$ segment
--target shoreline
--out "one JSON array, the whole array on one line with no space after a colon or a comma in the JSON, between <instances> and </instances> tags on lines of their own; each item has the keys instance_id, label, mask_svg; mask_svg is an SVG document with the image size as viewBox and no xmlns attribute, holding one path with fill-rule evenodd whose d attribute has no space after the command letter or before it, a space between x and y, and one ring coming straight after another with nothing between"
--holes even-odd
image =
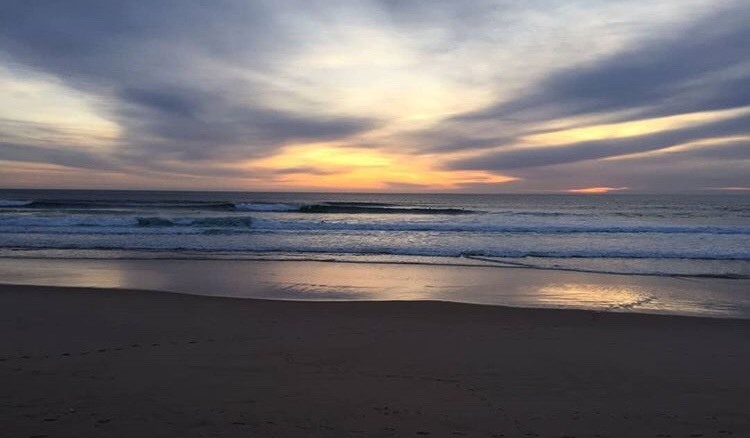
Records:
<instances>
[{"instance_id":1,"label":"shoreline","mask_svg":"<svg viewBox=\"0 0 750 438\"><path fill-rule=\"evenodd\" d=\"M101 287L57 286L9 283L0 282L0 292L13 289L30 290L51 294L58 293L88 293L158 295L163 294L174 297L180 297L185 296L199 299L222 300L229 302L248 302L255 305L266 303L290 303L294 305L329 306L397 306L402 304L408 306L418 306L423 303L427 306L441 306L481 310L496 309L500 312L526 311L543 314L569 313L597 318L601 315L627 315L639 318L688 319L718 321L732 321L738 323L750 323L750 319L745 318L718 317L695 315L638 312L633 312L605 309L562 308L558 307L530 307L442 300L425 299L413 300L305 300L289 298L255 298L228 296L216 296L204 295L196 293L149 289L135 289L115 287Z\"/></svg>"},{"instance_id":2,"label":"shoreline","mask_svg":"<svg viewBox=\"0 0 750 438\"><path fill-rule=\"evenodd\" d=\"M440 305L473 308L497 309L501 311L524 311L544 313L567 313L585 315L595 319L602 315L630 315L638 317L648 317L673 319L722 320L740 323L750 323L750 318L701 315L694 315L632 311L628 308L602 309L595 309L551 307L515 306L499 304L478 303L433 299L399 300L308 300L289 298L255 298L217 295L213 296L196 293L165 290L147 289L136 289L117 287L76 286L56 286L0 282L0 291L7 289L33 290L51 294L60 292L65 293L73 291L93 293L154 294L165 294L171 296L183 296L242 302L247 301L251 303L293 303L297 305L341 305L350 304L355 306L403 305L417 306L423 303L427 305Z\"/></svg>"},{"instance_id":3,"label":"shoreline","mask_svg":"<svg viewBox=\"0 0 750 438\"><path fill-rule=\"evenodd\" d=\"M381 301L331 302L266 300L210 297L167 292L0 285L0 386L0 428L11 436L191 436L253 434L257 436L565 436L643 437L669 433L673 436L743 436L750 433L750 406L745 402L750 385L745 376L750 364L750 322L743 320L552 309L530 309L429 301Z\"/></svg>"},{"instance_id":4,"label":"shoreline","mask_svg":"<svg viewBox=\"0 0 750 438\"><path fill-rule=\"evenodd\" d=\"M237 262L241 261L252 262L299 262L322 263L397 265L436 266L465 267L481 267L503 269L524 269L546 271L610 275L654 277L681 279L713 279L736 280L750 280L750 276L742 274L678 273L638 272L611 271L582 268L543 266L509 261L507 259L497 260L488 257L468 255L455 257L451 256L424 256L389 254L343 254L352 257L382 256L391 257L402 257L407 260L361 260L342 258L302 258L288 257L254 256L264 252L258 252L248 256L226 257L213 255L209 256L197 256L193 253L189 256L160 256L156 257L130 256L100 257L102 255L68 257L40 256L21 256L17 255L9 256L0 256L0 260L50 260L71 261L82 260L141 261L224 261ZM732 262L738 261L747 263L746 259L652 259L656 260L692 260ZM115 252L132 251L149 253L154 252L163 252L159 250L113 250L105 249L92 251L111 251ZM302 254L315 256L328 253L312 253L286 253L290 254ZM418 258L432 259L441 261L427 261L409 260ZM460 262L450 262L445 260L469 260L474 263ZM616 257L602 259L621 259Z\"/></svg>"}]
</instances>

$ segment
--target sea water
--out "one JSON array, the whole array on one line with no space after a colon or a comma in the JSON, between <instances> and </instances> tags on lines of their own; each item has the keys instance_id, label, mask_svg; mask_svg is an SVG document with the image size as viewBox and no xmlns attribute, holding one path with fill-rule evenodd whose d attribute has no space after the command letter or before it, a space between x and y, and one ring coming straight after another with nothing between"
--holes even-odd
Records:
<instances>
[{"instance_id":1,"label":"sea water","mask_svg":"<svg viewBox=\"0 0 750 438\"><path fill-rule=\"evenodd\" d=\"M0 191L0 258L244 259L327 260L391 263L470 264L633 274L750 278L750 195L517 195L289 193L5 190Z\"/></svg>"}]
</instances>

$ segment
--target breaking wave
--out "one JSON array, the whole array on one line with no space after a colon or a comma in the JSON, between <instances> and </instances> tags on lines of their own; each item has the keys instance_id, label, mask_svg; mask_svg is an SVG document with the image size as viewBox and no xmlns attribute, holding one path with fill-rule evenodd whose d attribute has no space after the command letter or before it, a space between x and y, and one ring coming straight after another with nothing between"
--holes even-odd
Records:
<instances>
[{"instance_id":1,"label":"breaking wave","mask_svg":"<svg viewBox=\"0 0 750 438\"><path fill-rule=\"evenodd\" d=\"M33 203L33 201L27 200L12 200L0 199L0 208L5 207L22 207L27 206Z\"/></svg>"},{"instance_id":2,"label":"breaking wave","mask_svg":"<svg viewBox=\"0 0 750 438\"><path fill-rule=\"evenodd\" d=\"M229 217L143 217L136 216L110 217L84 216L52 217L28 216L26 217L0 218L0 230L4 227L25 227L26 231L34 231L27 228L34 227L42 228L97 227L107 228L100 232L105 235L113 228L148 227L240 227L247 228L251 227L253 221L252 217L243 217L239 216ZM7 232L12 230L4 230L2 231Z\"/></svg>"}]
</instances>

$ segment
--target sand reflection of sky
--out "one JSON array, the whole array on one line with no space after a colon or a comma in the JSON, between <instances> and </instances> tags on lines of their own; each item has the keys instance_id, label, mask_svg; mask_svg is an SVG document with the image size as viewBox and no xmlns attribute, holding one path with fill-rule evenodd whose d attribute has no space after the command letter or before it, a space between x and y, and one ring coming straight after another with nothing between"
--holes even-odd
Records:
<instances>
[{"instance_id":1,"label":"sand reflection of sky","mask_svg":"<svg viewBox=\"0 0 750 438\"><path fill-rule=\"evenodd\" d=\"M436 281L431 270L413 269L406 271L392 265L372 264L360 264L318 263L306 264L281 262L270 266L272 276L267 277L266 281L273 293L272 297L294 299L335 300L418 300L433 299L430 289Z\"/></svg>"},{"instance_id":2,"label":"sand reflection of sky","mask_svg":"<svg viewBox=\"0 0 750 438\"><path fill-rule=\"evenodd\" d=\"M608 309L612 310L633 308L656 299L640 286L615 284L611 285L595 284L584 284L568 283L566 284L553 284L536 289L538 303L550 305Z\"/></svg>"},{"instance_id":3,"label":"sand reflection of sky","mask_svg":"<svg viewBox=\"0 0 750 438\"><path fill-rule=\"evenodd\" d=\"M125 288L129 285L127 269L118 268L118 261L114 260L106 264L96 263L86 260L21 260L7 259L0 262L0 283L51 286L86 287L107 288Z\"/></svg>"}]
</instances>

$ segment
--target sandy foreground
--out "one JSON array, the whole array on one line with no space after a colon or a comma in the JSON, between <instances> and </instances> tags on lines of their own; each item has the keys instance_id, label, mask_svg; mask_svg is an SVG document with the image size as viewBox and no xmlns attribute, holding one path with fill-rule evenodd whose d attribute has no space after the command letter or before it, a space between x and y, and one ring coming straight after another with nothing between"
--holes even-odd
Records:
<instances>
[{"instance_id":1,"label":"sandy foreground","mask_svg":"<svg viewBox=\"0 0 750 438\"><path fill-rule=\"evenodd\" d=\"M439 302L293 302L207 297L158 292L0 285L0 437L384 436L575 437L750 437L750 320L712 319L567 310L520 309Z\"/></svg>"}]
</instances>

